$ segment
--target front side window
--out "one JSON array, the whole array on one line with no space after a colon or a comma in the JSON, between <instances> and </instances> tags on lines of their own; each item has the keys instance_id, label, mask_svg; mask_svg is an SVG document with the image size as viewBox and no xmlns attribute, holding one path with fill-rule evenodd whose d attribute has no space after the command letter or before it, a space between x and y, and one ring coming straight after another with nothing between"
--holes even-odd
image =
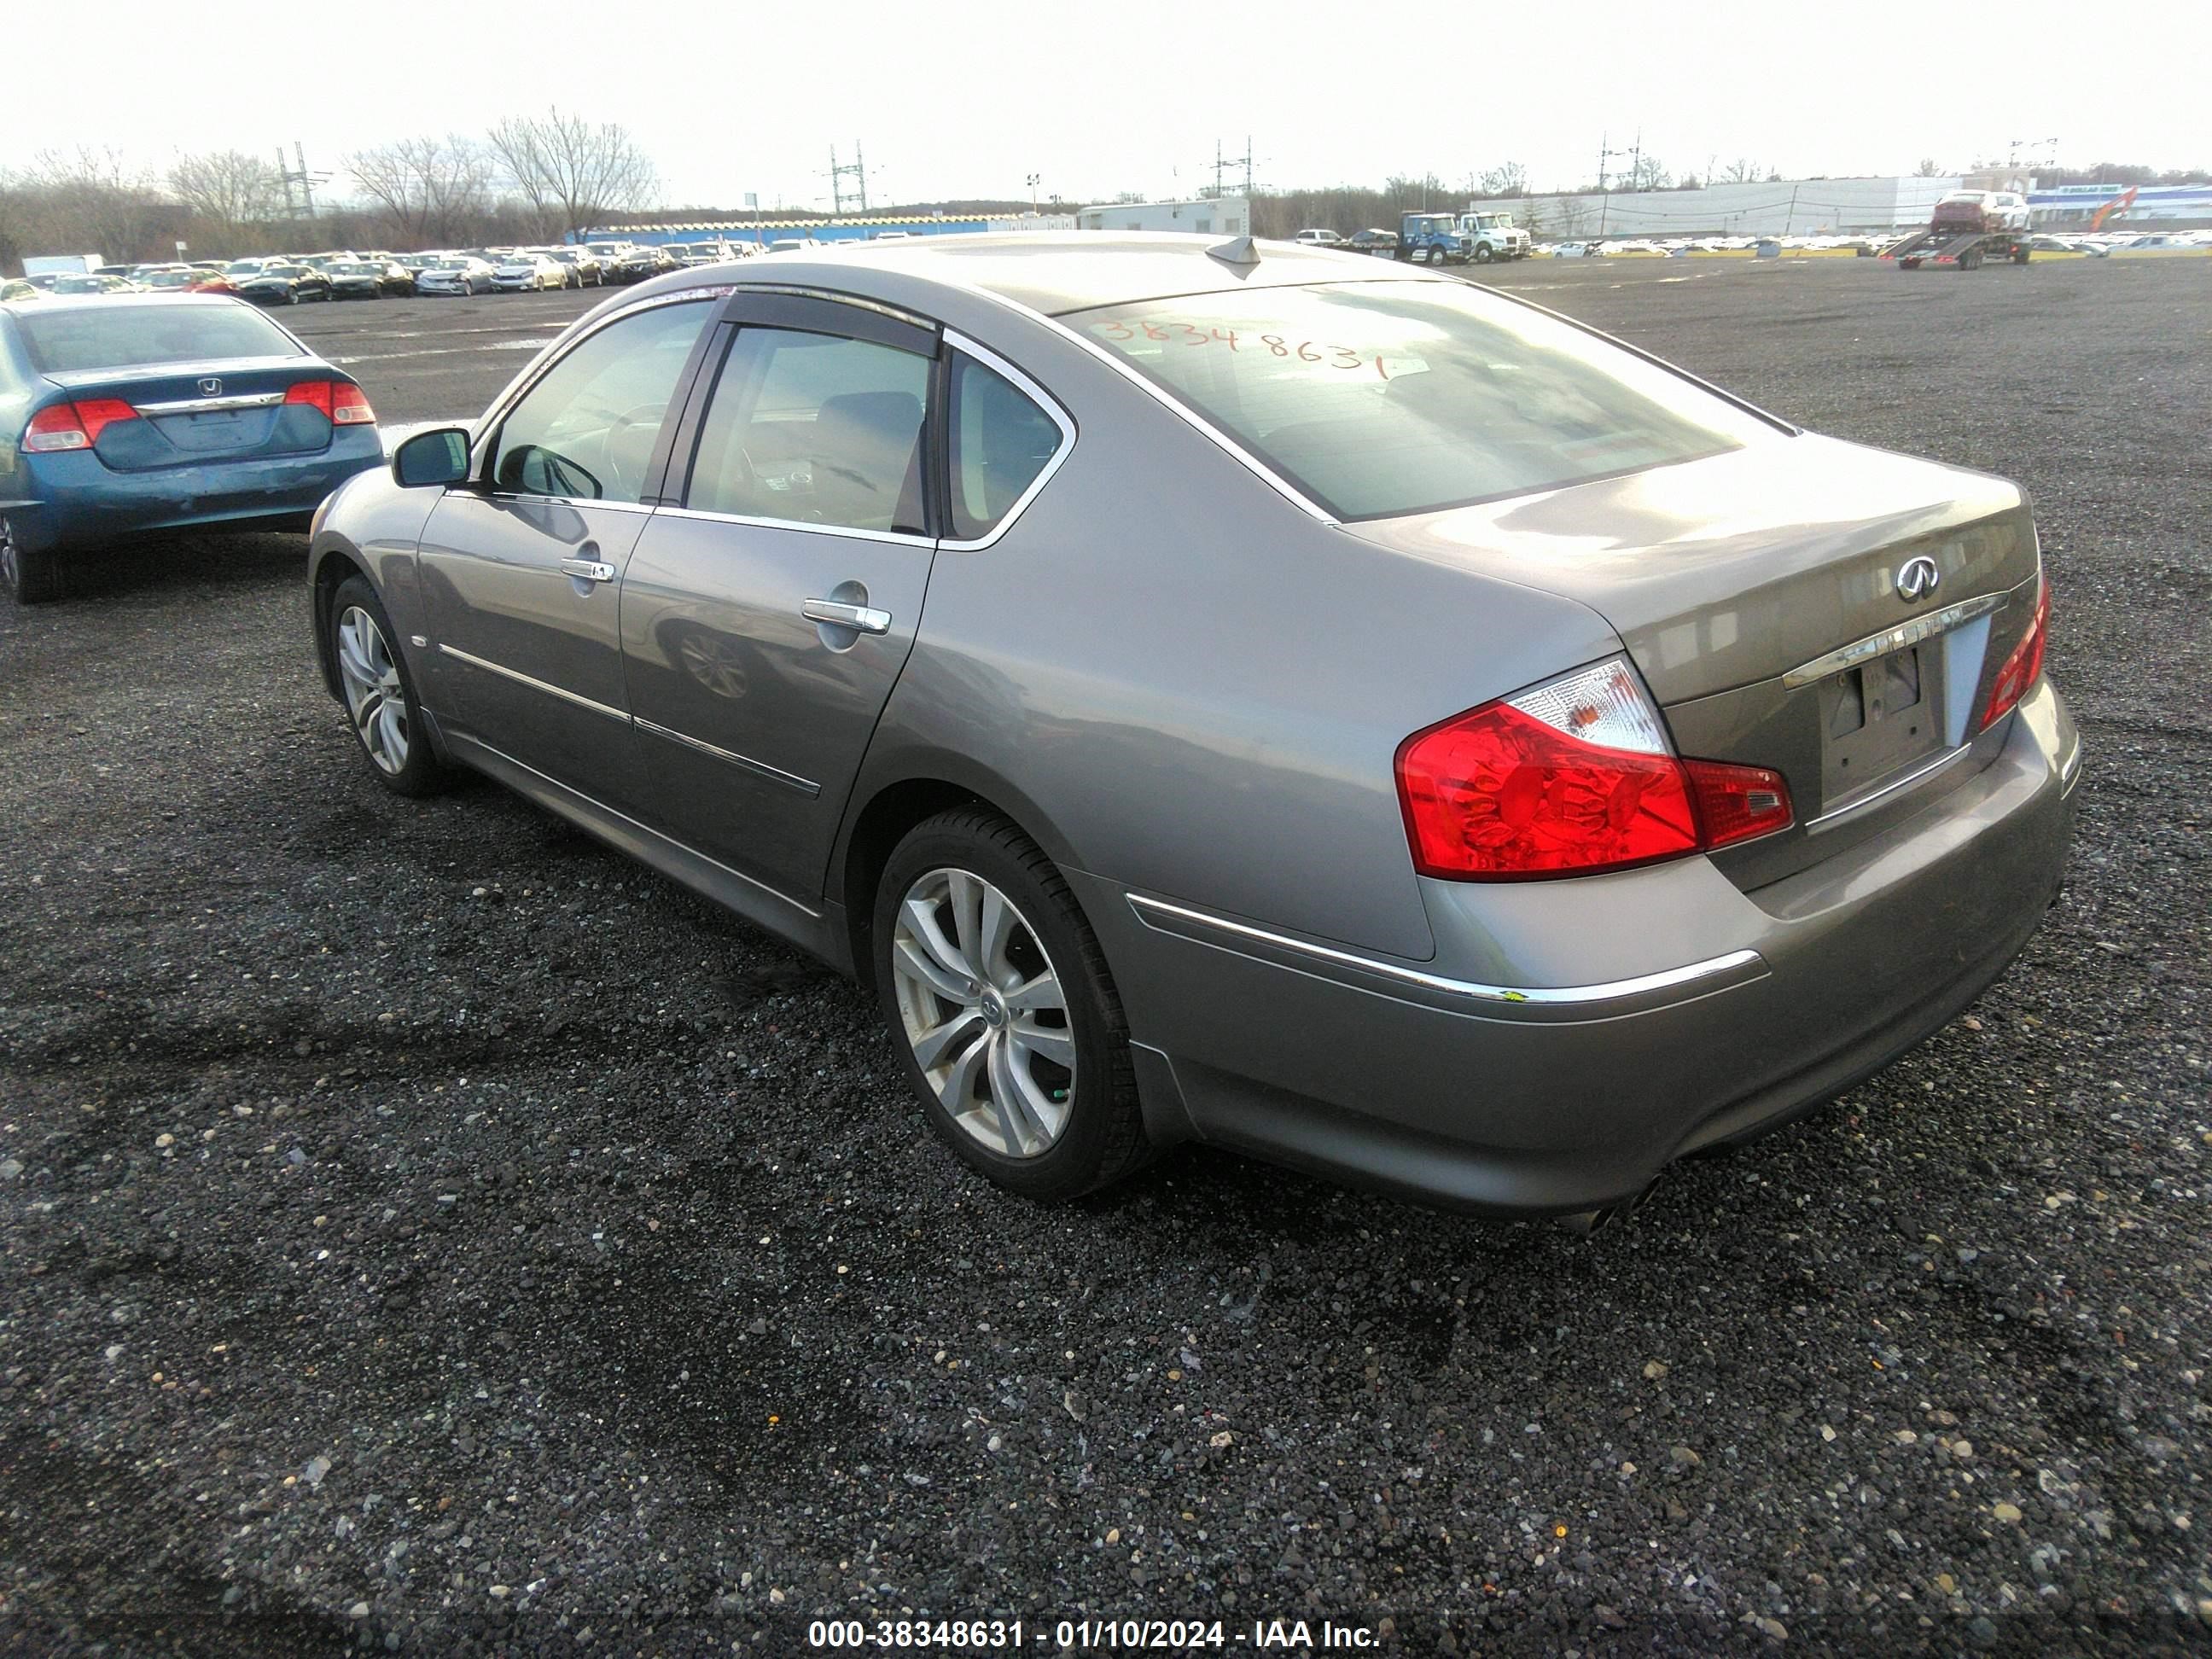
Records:
<instances>
[{"instance_id":1,"label":"front side window","mask_svg":"<svg viewBox=\"0 0 2212 1659\"><path fill-rule=\"evenodd\" d=\"M991 533L1057 453L1064 439L1060 427L1034 400L1003 376L963 354L952 359L950 398L950 456L951 483L951 535L956 540L977 540Z\"/></svg>"},{"instance_id":2,"label":"front side window","mask_svg":"<svg viewBox=\"0 0 2212 1659\"><path fill-rule=\"evenodd\" d=\"M641 500L654 447L688 357L711 310L711 302L700 301L651 307L605 325L575 346L526 393L502 425L492 475L497 489L515 493L635 503Z\"/></svg>"},{"instance_id":3,"label":"front side window","mask_svg":"<svg viewBox=\"0 0 2212 1659\"><path fill-rule=\"evenodd\" d=\"M933 364L927 357L872 341L763 326L740 330L724 365L704 424L686 506L703 511L866 531L926 534L921 442Z\"/></svg>"},{"instance_id":4,"label":"front side window","mask_svg":"<svg viewBox=\"0 0 2212 1659\"><path fill-rule=\"evenodd\" d=\"M1063 319L1221 428L1340 519L1356 520L1419 513L1568 485L1739 448L1773 429L1721 398L1566 324L1463 283L1388 282L1251 289L1074 313Z\"/></svg>"}]
</instances>

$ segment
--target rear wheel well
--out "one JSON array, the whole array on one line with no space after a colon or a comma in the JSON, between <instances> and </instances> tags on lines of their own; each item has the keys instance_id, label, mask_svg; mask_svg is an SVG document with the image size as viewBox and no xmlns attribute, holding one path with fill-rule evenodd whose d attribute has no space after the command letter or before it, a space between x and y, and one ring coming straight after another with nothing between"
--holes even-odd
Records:
<instances>
[{"instance_id":1,"label":"rear wheel well","mask_svg":"<svg viewBox=\"0 0 2212 1659\"><path fill-rule=\"evenodd\" d=\"M839 896L844 903L854 974L862 986L873 989L872 927L878 883L894 848L915 827L942 812L962 806L981 805L1019 825L1017 817L972 789L939 779L918 777L891 785L872 798L863 809L848 838Z\"/></svg>"}]
</instances>

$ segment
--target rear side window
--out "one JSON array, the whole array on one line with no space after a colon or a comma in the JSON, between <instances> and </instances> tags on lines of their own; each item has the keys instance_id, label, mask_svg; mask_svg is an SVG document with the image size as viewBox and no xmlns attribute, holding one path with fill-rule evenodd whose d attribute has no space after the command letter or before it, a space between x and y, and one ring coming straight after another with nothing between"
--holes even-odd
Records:
<instances>
[{"instance_id":1,"label":"rear side window","mask_svg":"<svg viewBox=\"0 0 2212 1659\"><path fill-rule=\"evenodd\" d=\"M694 344L712 307L709 301L697 301L651 307L616 320L587 337L552 367L523 397L502 424L493 477L498 489L524 494L635 503L640 500L659 433Z\"/></svg>"},{"instance_id":2,"label":"rear side window","mask_svg":"<svg viewBox=\"0 0 2212 1659\"><path fill-rule=\"evenodd\" d=\"M963 354L952 359L950 398L952 538L976 541L991 533L1052 459L1065 439L1060 425L1034 400L1002 375Z\"/></svg>"},{"instance_id":3,"label":"rear side window","mask_svg":"<svg viewBox=\"0 0 2212 1659\"><path fill-rule=\"evenodd\" d=\"M305 355L301 348L273 323L244 305L214 302L146 305L75 306L17 316L32 365L42 374L78 373L157 364L247 357L295 357Z\"/></svg>"},{"instance_id":4,"label":"rear side window","mask_svg":"<svg viewBox=\"0 0 2212 1659\"><path fill-rule=\"evenodd\" d=\"M1576 328L1462 283L1392 281L1241 289L1077 313L1063 319L1218 427L1341 520L1413 514L1565 486L1727 451L1772 433L1772 428L1713 393Z\"/></svg>"},{"instance_id":5,"label":"rear side window","mask_svg":"<svg viewBox=\"0 0 2212 1659\"><path fill-rule=\"evenodd\" d=\"M724 365L705 421L686 506L697 510L879 532L925 533L921 434L927 411L932 363L927 357L875 342L778 328L741 329Z\"/></svg>"}]
</instances>

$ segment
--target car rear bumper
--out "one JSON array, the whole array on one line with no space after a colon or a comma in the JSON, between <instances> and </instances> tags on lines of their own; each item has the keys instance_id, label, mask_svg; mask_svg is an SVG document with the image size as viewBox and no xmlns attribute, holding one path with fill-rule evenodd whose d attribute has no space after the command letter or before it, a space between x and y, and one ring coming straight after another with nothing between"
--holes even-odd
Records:
<instances>
[{"instance_id":1,"label":"car rear bumper","mask_svg":"<svg viewBox=\"0 0 2212 1659\"><path fill-rule=\"evenodd\" d=\"M2058 885L2069 838L2080 747L2060 699L2046 680L2020 707L2002 750L1982 772L1916 816L1795 876L1747 895L1702 859L1569 884L1521 884L1502 902L1489 963L1478 972L1356 954L1071 872L1122 991L1152 1126L1455 1208L1503 1213L1575 1212L1633 1198L1682 1154L1769 1130L1830 1098L1947 1024L2000 975L2031 937ZM1515 969L1513 939L1552 887L1582 890L1557 896L1561 925ZM1588 976L1561 974L1563 931L1587 940ZM1652 953L1642 973L1621 971L1638 951Z\"/></svg>"},{"instance_id":2,"label":"car rear bumper","mask_svg":"<svg viewBox=\"0 0 2212 1659\"><path fill-rule=\"evenodd\" d=\"M308 514L349 477L383 464L382 446L374 426L337 428L327 448L310 453L247 460L215 461L139 472L112 471L94 456L80 452L30 458L23 496L4 507L19 544L31 550L63 550L94 545L140 532Z\"/></svg>"}]
</instances>

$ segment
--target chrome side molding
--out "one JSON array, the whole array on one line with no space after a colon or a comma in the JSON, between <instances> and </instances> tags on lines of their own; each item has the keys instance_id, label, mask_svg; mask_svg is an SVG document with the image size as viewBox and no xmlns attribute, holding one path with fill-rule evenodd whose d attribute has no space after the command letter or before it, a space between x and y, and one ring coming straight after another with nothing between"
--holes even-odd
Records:
<instances>
[{"instance_id":1,"label":"chrome side molding","mask_svg":"<svg viewBox=\"0 0 2212 1659\"><path fill-rule=\"evenodd\" d=\"M1765 976L1766 965L1757 951L1747 949L1650 974L1579 986L1516 988L1457 979L1310 942L1139 894L1126 893L1126 899L1141 923L1153 930L1249 954L1254 945L1292 959L1279 963L1351 984L1346 972L1382 982L1365 988L1413 991L1423 1002L1465 1012L1563 1018L1600 1018L1667 1006Z\"/></svg>"}]
</instances>

